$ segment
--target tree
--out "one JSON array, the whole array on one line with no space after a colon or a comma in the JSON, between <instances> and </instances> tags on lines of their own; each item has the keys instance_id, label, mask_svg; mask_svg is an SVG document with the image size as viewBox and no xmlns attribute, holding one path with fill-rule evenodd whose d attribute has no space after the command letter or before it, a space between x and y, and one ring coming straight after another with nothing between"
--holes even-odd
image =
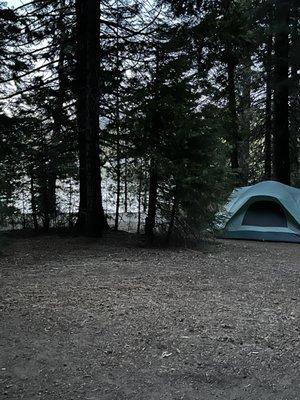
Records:
<instances>
[{"instance_id":1,"label":"tree","mask_svg":"<svg viewBox=\"0 0 300 400\"><path fill-rule=\"evenodd\" d=\"M270 32L267 39L266 48L265 66L266 76L266 90L265 113L265 142L264 165L264 174L266 179L270 180L272 176L272 133L273 129L272 124L272 95L273 91L272 88L272 60L273 40L273 36Z\"/></svg>"},{"instance_id":2,"label":"tree","mask_svg":"<svg viewBox=\"0 0 300 400\"><path fill-rule=\"evenodd\" d=\"M275 0L275 30L276 28L274 47L274 161L274 178L280 182L289 185L290 183L290 145L289 122L289 63L288 59L289 55L289 29L290 7L290 1L286 0Z\"/></svg>"},{"instance_id":3,"label":"tree","mask_svg":"<svg viewBox=\"0 0 300 400\"><path fill-rule=\"evenodd\" d=\"M291 167L292 184L296 186L300 186L300 75L300 17L300 7L298 2L295 0L292 2L291 21L291 37L290 60L291 67L290 104L290 145Z\"/></svg>"},{"instance_id":4,"label":"tree","mask_svg":"<svg viewBox=\"0 0 300 400\"><path fill-rule=\"evenodd\" d=\"M150 240L152 240L156 221L157 203L158 179L158 165L159 151L158 146L161 139L161 132L163 124L161 116L161 108L163 101L162 87L163 83L162 79L161 64L162 62L161 57L163 57L161 53L160 43L156 42L154 50L154 64L153 79L151 83L151 87L149 88L151 99L149 112L151 113L148 116L150 120L149 123L148 140L150 152L149 169L149 192L148 209L145 224L145 231L146 237Z\"/></svg>"},{"instance_id":5,"label":"tree","mask_svg":"<svg viewBox=\"0 0 300 400\"><path fill-rule=\"evenodd\" d=\"M102 205L101 184L99 149L99 120L100 116L99 107L99 78L100 56L100 3L96 0L92 0L88 2L81 0L76 0L76 39L77 43L76 60L76 77L77 105L76 103L80 170L79 174L80 180L80 202L79 209L78 226L81 232L91 236L99 236L106 226L106 222Z\"/></svg>"},{"instance_id":6,"label":"tree","mask_svg":"<svg viewBox=\"0 0 300 400\"><path fill-rule=\"evenodd\" d=\"M144 80L134 80L131 86L136 88L133 97L138 103L134 113L132 130L136 133L136 144L139 157L143 157L148 168L148 203L145 227L146 237L152 242L155 231L159 231L169 237L174 234L184 234L191 236L208 225L216 207L216 198L221 195L219 189L226 191L225 187L228 181L228 171L223 162L228 155L228 150L221 139L223 132L219 124L213 122L213 118L219 111L217 107L210 106L204 107L199 105L199 89L198 74L193 68L195 60L187 55L190 49L186 47L187 39L186 32L176 27L159 26L152 46L149 50L148 62Z\"/></svg>"}]
</instances>

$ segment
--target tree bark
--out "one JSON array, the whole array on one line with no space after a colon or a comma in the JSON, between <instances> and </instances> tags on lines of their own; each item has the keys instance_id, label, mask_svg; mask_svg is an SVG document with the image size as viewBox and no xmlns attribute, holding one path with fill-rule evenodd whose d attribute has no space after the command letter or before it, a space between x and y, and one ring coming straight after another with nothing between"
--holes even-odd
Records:
<instances>
[{"instance_id":1,"label":"tree bark","mask_svg":"<svg viewBox=\"0 0 300 400\"><path fill-rule=\"evenodd\" d=\"M120 95L119 91L120 87L120 81L119 77L120 69L119 46L119 11L117 17L117 32L116 55L116 69L117 76L116 99L116 104L115 117L116 121L117 147L117 166L116 170L117 174L117 186L116 201L115 220L115 224L114 228L117 232L119 225L119 212L120 206L121 184L121 165L120 142Z\"/></svg>"},{"instance_id":2,"label":"tree bark","mask_svg":"<svg viewBox=\"0 0 300 400\"><path fill-rule=\"evenodd\" d=\"M22 229L25 230L26 228L26 221L25 204L25 193L23 188L22 190Z\"/></svg>"},{"instance_id":3,"label":"tree bark","mask_svg":"<svg viewBox=\"0 0 300 400\"><path fill-rule=\"evenodd\" d=\"M160 88L160 53L157 45L156 52L156 63L155 76L153 84L153 101L154 105L152 119L152 126L150 132L150 139L149 137L151 155L150 153L149 185L148 209L145 224L145 232L146 238L150 241L152 241L154 236L154 230L156 222L157 201L158 181L157 151L159 140L160 118L159 104Z\"/></svg>"},{"instance_id":4,"label":"tree bark","mask_svg":"<svg viewBox=\"0 0 300 400\"><path fill-rule=\"evenodd\" d=\"M77 41L76 64L77 102L77 114L79 157L80 200L78 222L78 227L82 233L91 236L100 236L103 230L107 225L102 205L100 165L99 130L100 130L99 121L100 116L99 109L99 80L100 58L100 2L96 0L76 0L76 37Z\"/></svg>"},{"instance_id":5,"label":"tree bark","mask_svg":"<svg viewBox=\"0 0 300 400\"><path fill-rule=\"evenodd\" d=\"M40 230L39 229L37 214L36 198L35 197L34 182L33 171L31 171L30 176L30 186L31 204L32 214L34 229L36 231Z\"/></svg>"},{"instance_id":6,"label":"tree bark","mask_svg":"<svg viewBox=\"0 0 300 400\"><path fill-rule=\"evenodd\" d=\"M142 198L142 184L143 176L142 171L139 175L138 195L138 218L137 227L137 231L138 235L140 232L141 220L141 216Z\"/></svg>"},{"instance_id":7,"label":"tree bark","mask_svg":"<svg viewBox=\"0 0 300 400\"><path fill-rule=\"evenodd\" d=\"M115 221L114 230L118 232L119 222L120 200L121 192L121 169L120 154L119 131L119 127L117 127L117 166L116 171L117 177L117 187L116 200L115 217Z\"/></svg>"},{"instance_id":8,"label":"tree bark","mask_svg":"<svg viewBox=\"0 0 300 400\"><path fill-rule=\"evenodd\" d=\"M170 219L168 228L167 237L166 236L167 243L169 242L173 232L174 228L176 214L178 206L178 187L177 185L175 189L174 196L171 211Z\"/></svg>"},{"instance_id":9,"label":"tree bark","mask_svg":"<svg viewBox=\"0 0 300 400\"><path fill-rule=\"evenodd\" d=\"M151 240L153 239L156 220L157 197L158 182L157 163L155 159L151 157L150 164L149 189L148 210L146 219L145 224L145 234L148 239Z\"/></svg>"},{"instance_id":10,"label":"tree bark","mask_svg":"<svg viewBox=\"0 0 300 400\"><path fill-rule=\"evenodd\" d=\"M47 168L48 183L47 186L48 193L49 211L52 217L56 217L56 182L58 174L58 165L61 164L59 148L63 140L62 128L64 116L64 111L63 107L66 95L67 79L65 68L65 53L64 48L66 39L65 38L65 25L64 16L65 0L60 0L59 5L60 9L57 24L58 33L60 42L59 49L57 70L58 78L58 88L54 104L52 118L53 116L53 131L54 135L53 142L51 146L52 151L49 155L50 159Z\"/></svg>"},{"instance_id":11,"label":"tree bark","mask_svg":"<svg viewBox=\"0 0 300 400\"><path fill-rule=\"evenodd\" d=\"M274 157L273 161L274 165L274 176L275 180L288 185L290 184L290 146L289 123L289 95L288 82L289 64L288 60L289 52L289 19L290 9L289 0L275 0L275 16L276 30L274 48L275 57L274 72Z\"/></svg>"},{"instance_id":12,"label":"tree bark","mask_svg":"<svg viewBox=\"0 0 300 400\"><path fill-rule=\"evenodd\" d=\"M72 180L70 177L69 184L69 193L68 210L68 225L70 229L73 228L72 212L73 194L73 189Z\"/></svg>"},{"instance_id":13,"label":"tree bark","mask_svg":"<svg viewBox=\"0 0 300 400\"><path fill-rule=\"evenodd\" d=\"M40 206L41 204L42 210L43 230L48 231L50 227L50 216L49 199L48 180L46 174L43 174L40 181L41 189L40 197L41 201Z\"/></svg>"},{"instance_id":14,"label":"tree bark","mask_svg":"<svg viewBox=\"0 0 300 400\"><path fill-rule=\"evenodd\" d=\"M230 53L227 57L227 65L228 87L228 105L230 122L231 138L232 150L230 159L231 165L232 170L238 170L239 168L238 146L239 142L238 118L237 113L236 95L235 78L235 70L236 66L234 61L232 59Z\"/></svg>"},{"instance_id":15,"label":"tree bark","mask_svg":"<svg viewBox=\"0 0 300 400\"><path fill-rule=\"evenodd\" d=\"M244 66L243 88L241 106L242 111L241 122L241 139L238 143L238 160L240 171L241 184L246 186L249 182L249 168L250 146L251 124L251 83L252 77L251 62L251 58L249 57L246 62Z\"/></svg>"},{"instance_id":16,"label":"tree bark","mask_svg":"<svg viewBox=\"0 0 300 400\"><path fill-rule=\"evenodd\" d=\"M270 180L272 176L272 58L273 38L271 34L267 38L266 59L265 69L266 71L266 92L265 115L265 136L264 167L264 171L265 179Z\"/></svg>"},{"instance_id":17,"label":"tree bark","mask_svg":"<svg viewBox=\"0 0 300 400\"><path fill-rule=\"evenodd\" d=\"M299 79L300 61L299 57L300 45L300 26L299 19L300 15L299 10L300 6L298 0L293 1L291 16L292 17L291 26L291 79L292 83L291 88L291 98L290 105L291 109L290 126L290 132L291 166L292 184L299 185L300 179L300 159L299 161L300 153L300 85Z\"/></svg>"},{"instance_id":18,"label":"tree bark","mask_svg":"<svg viewBox=\"0 0 300 400\"><path fill-rule=\"evenodd\" d=\"M128 172L127 161L127 157L125 156L124 174L124 210L126 214L128 211L128 178L127 176Z\"/></svg>"}]
</instances>

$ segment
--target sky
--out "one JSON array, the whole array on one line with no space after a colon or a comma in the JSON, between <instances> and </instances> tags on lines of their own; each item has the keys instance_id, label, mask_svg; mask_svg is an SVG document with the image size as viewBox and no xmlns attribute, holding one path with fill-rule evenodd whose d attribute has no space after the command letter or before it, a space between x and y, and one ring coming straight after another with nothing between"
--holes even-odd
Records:
<instances>
[{"instance_id":1,"label":"sky","mask_svg":"<svg viewBox=\"0 0 300 400\"><path fill-rule=\"evenodd\" d=\"M17 7L23 4L25 4L30 0L6 0L7 5L10 7Z\"/></svg>"}]
</instances>

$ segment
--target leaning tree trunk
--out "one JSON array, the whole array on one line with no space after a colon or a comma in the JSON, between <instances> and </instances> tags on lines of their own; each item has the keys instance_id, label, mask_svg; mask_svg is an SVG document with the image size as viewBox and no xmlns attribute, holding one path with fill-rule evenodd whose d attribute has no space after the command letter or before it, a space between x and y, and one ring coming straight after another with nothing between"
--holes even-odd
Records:
<instances>
[{"instance_id":1,"label":"leaning tree trunk","mask_svg":"<svg viewBox=\"0 0 300 400\"><path fill-rule=\"evenodd\" d=\"M288 84L289 64L288 60L289 52L289 17L290 11L289 0L276 0L275 5L275 16L276 30L274 48L275 57L274 58L274 160L274 176L275 180L288 185L290 184L290 160L289 109L289 93Z\"/></svg>"},{"instance_id":2,"label":"leaning tree trunk","mask_svg":"<svg viewBox=\"0 0 300 400\"><path fill-rule=\"evenodd\" d=\"M80 199L78 225L82 233L91 236L97 236L101 235L102 231L106 226L106 222L102 205L100 165L99 144L99 119L100 115L99 110L99 80L100 58L100 2L96 0L76 0L76 31L77 47L76 58L77 104L77 113L79 156L80 170L79 174L80 182Z\"/></svg>"}]
</instances>

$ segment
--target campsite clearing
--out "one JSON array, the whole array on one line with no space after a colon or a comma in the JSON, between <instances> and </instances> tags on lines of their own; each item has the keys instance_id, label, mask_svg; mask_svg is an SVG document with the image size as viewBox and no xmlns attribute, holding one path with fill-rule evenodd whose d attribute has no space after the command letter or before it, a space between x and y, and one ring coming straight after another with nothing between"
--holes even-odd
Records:
<instances>
[{"instance_id":1,"label":"campsite clearing","mask_svg":"<svg viewBox=\"0 0 300 400\"><path fill-rule=\"evenodd\" d=\"M110 234L101 241L53 236L13 239L0 258L1 286L0 399L53 400L59 399L112 400L211 399L295 400L300 398L299 374L300 364L299 341L299 300L300 246L296 244L235 241L218 241L215 246L207 245L199 250L167 249L150 249L139 246L134 236L122 234Z\"/></svg>"}]
</instances>

